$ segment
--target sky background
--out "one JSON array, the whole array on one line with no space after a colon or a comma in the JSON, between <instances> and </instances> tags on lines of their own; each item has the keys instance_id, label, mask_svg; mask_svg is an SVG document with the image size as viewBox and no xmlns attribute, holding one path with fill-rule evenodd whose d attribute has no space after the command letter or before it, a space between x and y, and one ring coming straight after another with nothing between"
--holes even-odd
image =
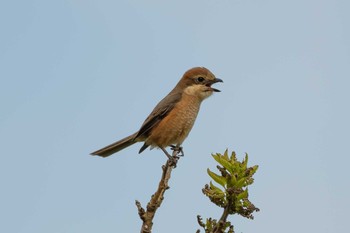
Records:
<instances>
[{"instance_id":1,"label":"sky background","mask_svg":"<svg viewBox=\"0 0 350 233\"><path fill-rule=\"evenodd\" d=\"M222 210L213 205L200 191L210 179L206 172L207 167L214 170L216 165L210 153L235 150L241 160L248 152L250 165L260 165L254 184L250 189L250 199L260 210L253 221L231 216L236 232L294 233L299 232L347 232L349 224L350 195L349 168L350 123L349 93L350 79L350 0L242 0L160 1L64 0L58 1L36 0L0 1L0 139L1 151L0 174L0 232L13 233L83 233L139 232L141 224L134 201L138 200L145 206L157 186L166 157L160 150L145 151L141 156L137 153L142 144L137 144L109 158L92 157L88 154L136 131L153 108L173 87L188 68L204 65L225 82L215 86L223 92L216 93L203 103L195 125L184 145L185 157L181 159L173 173L165 199L154 220L154 232L194 232L199 228L195 216L219 218Z\"/></svg>"}]
</instances>

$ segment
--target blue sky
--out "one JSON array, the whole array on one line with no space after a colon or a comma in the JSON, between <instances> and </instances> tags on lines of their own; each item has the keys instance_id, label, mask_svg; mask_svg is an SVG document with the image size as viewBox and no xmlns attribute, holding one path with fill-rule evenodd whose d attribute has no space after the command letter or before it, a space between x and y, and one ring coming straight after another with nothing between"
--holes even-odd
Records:
<instances>
[{"instance_id":1,"label":"blue sky","mask_svg":"<svg viewBox=\"0 0 350 233\"><path fill-rule=\"evenodd\" d=\"M145 151L141 156L138 152L140 143L106 159L91 157L89 153L136 131L153 108L173 87L185 71L194 66L205 66L225 82L216 86L221 90L203 103L196 124L184 145L185 154L174 171L164 201L155 218L154 232L194 232L197 228L196 215L218 218L222 211L209 202L201 192L202 187L210 180L206 173L207 168L216 168L210 153L235 150L241 159L248 152L251 165L260 165L254 184L250 190L250 200L261 209L253 221L236 217L230 218L237 232L345 232L348 228L350 186L348 180L350 116L349 102L350 70L350 2L345 0L306 0L284 1L279 0L125 1L77 1L18 1L0 2L0 105L0 143L1 147L0 186L0 232L17 233L138 232L141 225L134 202L137 198L144 206L157 186L165 157L160 150Z\"/></svg>"}]
</instances>

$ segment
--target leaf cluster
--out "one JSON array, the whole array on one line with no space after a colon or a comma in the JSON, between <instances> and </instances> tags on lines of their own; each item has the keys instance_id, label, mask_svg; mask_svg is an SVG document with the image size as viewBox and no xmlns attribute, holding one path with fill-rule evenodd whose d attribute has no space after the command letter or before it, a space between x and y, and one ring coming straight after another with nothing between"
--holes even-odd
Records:
<instances>
[{"instance_id":1,"label":"leaf cluster","mask_svg":"<svg viewBox=\"0 0 350 233\"><path fill-rule=\"evenodd\" d=\"M208 175L215 181L216 185L211 181L202 190L205 195L209 198L211 202L224 209L223 215L219 221L209 218L204 225L199 215L198 221L202 228L204 228L206 232L224 232L227 228L229 233L234 232L232 224L226 220L228 215L238 214L249 219L253 219L253 211L260 211L249 201L248 186L254 183L253 176L258 169L257 165L248 168L248 157L247 153L245 157L241 162L237 160L236 153L233 151L229 157L227 149L223 154L217 153L212 155L219 165L217 167L219 173L215 173L209 169L207 171Z\"/></svg>"}]
</instances>

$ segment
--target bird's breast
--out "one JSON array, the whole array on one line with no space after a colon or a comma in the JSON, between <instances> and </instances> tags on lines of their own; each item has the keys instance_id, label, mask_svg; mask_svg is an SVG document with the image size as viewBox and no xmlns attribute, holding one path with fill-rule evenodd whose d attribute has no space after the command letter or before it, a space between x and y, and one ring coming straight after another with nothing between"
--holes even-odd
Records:
<instances>
[{"instance_id":1,"label":"bird's breast","mask_svg":"<svg viewBox=\"0 0 350 233\"><path fill-rule=\"evenodd\" d=\"M184 93L181 99L174 107L169 113L152 131L147 140L147 144L154 146L166 147L173 144L182 144L182 143L188 135L192 128L197 117L199 111L201 100L192 95L188 95Z\"/></svg>"}]
</instances>

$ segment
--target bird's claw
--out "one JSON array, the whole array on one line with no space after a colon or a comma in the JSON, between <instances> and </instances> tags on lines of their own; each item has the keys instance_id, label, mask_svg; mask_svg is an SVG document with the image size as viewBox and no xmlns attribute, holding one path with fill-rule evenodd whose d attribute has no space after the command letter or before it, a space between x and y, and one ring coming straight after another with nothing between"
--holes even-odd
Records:
<instances>
[{"instance_id":1,"label":"bird's claw","mask_svg":"<svg viewBox=\"0 0 350 233\"><path fill-rule=\"evenodd\" d=\"M171 166L175 168L176 168L176 165L179 159L179 156L175 153L172 154L174 155L170 155L163 147L160 147L168 158L168 159L167 163Z\"/></svg>"},{"instance_id":2,"label":"bird's claw","mask_svg":"<svg viewBox=\"0 0 350 233\"><path fill-rule=\"evenodd\" d=\"M179 157L175 155L173 156L171 156L168 161L170 166L174 166L172 167L176 168L178 160L179 160Z\"/></svg>"},{"instance_id":3,"label":"bird's claw","mask_svg":"<svg viewBox=\"0 0 350 233\"><path fill-rule=\"evenodd\" d=\"M174 145L170 145L171 150L178 152L178 156L184 157L182 156L184 156L183 147Z\"/></svg>"}]
</instances>

